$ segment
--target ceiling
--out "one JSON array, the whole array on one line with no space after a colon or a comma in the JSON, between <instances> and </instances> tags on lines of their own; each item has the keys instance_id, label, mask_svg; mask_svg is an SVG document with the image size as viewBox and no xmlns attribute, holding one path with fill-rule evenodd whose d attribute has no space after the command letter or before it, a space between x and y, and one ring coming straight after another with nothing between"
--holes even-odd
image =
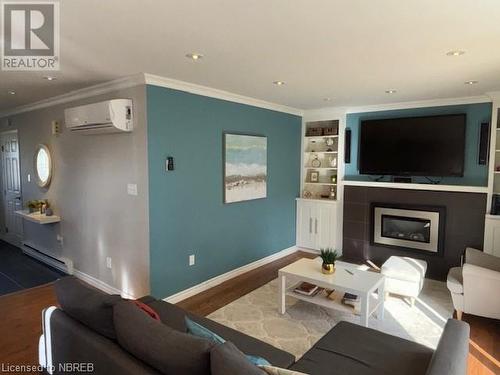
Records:
<instances>
[{"instance_id":1,"label":"ceiling","mask_svg":"<svg viewBox=\"0 0 500 375\"><path fill-rule=\"evenodd\" d=\"M61 42L61 70L50 74L58 78L50 82L41 78L48 73L0 71L0 111L124 76L144 72L198 84L301 109L310 109L331 106L351 106L480 95L500 88L500 2L496 0L471 1L467 0L352 0L348 1L322 0L73 0L60 2ZM200 53L205 56L197 62L184 56L192 52ZM447 56L446 52L459 49L467 52L461 56ZM286 81L282 87L272 84L276 80ZM464 85L468 80L478 80L476 85ZM387 89L397 89L395 94L385 94ZM16 95L7 94L8 90L16 90Z\"/></svg>"}]
</instances>

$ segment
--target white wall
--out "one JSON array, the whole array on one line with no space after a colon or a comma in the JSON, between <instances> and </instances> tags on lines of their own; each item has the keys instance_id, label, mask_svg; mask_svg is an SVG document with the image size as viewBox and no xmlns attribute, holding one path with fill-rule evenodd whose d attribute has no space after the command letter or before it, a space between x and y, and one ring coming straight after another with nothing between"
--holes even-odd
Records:
<instances>
[{"instance_id":1,"label":"white wall","mask_svg":"<svg viewBox=\"0 0 500 375\"><path fill-rule=\"evenodd\" d=\"M24 221L24 238L56 258L65 257L73 260L76 269L128 294L138 296L149 293L149 232L148 209L148 174L146 112L146 85L140 85L106 94L12 116L10 128L6 118L0 119L0 130L18 129L19 134L23 201L48 198L56 213L62 217L62 223L42 226ZM134 131L130 134L118 134L85 136L69 132L64 125L64 108L105 100L113 98L133 98L135 117ZM48 189L39 188L34 181L33 158L35 148L38 143L47 144L53 154L54 172L52 182ZM61 123L62 134L56 136L51 134L51 123L54 119ZM138 184L138 196L127 195L127 183ZM106 268L106 256L112 257L113 266L111 270ZM63 246L55 240L59 232L64 238ZM32 177L30 183L27 178L29 173Z\"/></svg>"}]
</instances>

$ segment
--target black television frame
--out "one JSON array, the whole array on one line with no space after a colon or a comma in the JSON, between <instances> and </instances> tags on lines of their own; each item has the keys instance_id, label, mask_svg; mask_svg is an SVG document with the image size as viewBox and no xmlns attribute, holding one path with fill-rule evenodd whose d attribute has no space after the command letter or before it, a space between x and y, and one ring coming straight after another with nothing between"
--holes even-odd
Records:
<instances>
[{"instance_id":1,"label":"black television frame","mask_svg":"<svg viewBox=\"0 0 500 375\"><path fill-rule=\"evenodd\" d=\"M467 113L455 113L453 114L430 115L422 116L414 116L387 118L376 118L361 120L359 125L360 133L359 131L358 164L358 170L360 175L390 176L412 176L435 177L463 177L465 168L465 155L466 141L467 119ZM450 116L461 116L464 118L462 150L463 149L461 164L461 169L459 174L445 174L447 175L430 173L401 171L380 171L365 173L361 170L362 150L363 150L362 143L363 127L365 122L374 120L378 121L389 120L422 119L429 118L448 117Z\"/></svg>"}]
</instances>

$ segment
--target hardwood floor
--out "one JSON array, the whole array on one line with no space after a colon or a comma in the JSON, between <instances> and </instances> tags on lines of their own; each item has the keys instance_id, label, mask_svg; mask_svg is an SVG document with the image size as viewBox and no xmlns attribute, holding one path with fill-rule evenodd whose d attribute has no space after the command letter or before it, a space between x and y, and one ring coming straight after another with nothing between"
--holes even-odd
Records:
<instances>
[{"instance_id":1,"label":"hardwood floor","mask_svg":"<svg viewBox=\"0 0 500 375\"><path fill-rule=\"evenodd\" d=\"M0 297L0 364L37 364L38 340L41 333L41 312L43 308L57 304L52 284L49 284ZM297 252L251 271L183 301L178 305L197 314L206 315L276 278L279 269L303 257L312 257L307 253ZM477 317L464 314L463 320L471 324L471 333L468 375L500 375L500 321Z\"/></svg>"},{"instance_id":2,"label":"hardwood floor","mask_svg":"<svg viewBox=\"0 0 500 375\"><path fill-rule=\"evenodd\" d=\"M278 270L304 257L315 258L316 255L299 251L270 263L232 279L225 282L197 295L191 297L178 303L177 305L195 314L202 315L207 315L243 296L278 277Z\"/></svg>"}]
</instances>

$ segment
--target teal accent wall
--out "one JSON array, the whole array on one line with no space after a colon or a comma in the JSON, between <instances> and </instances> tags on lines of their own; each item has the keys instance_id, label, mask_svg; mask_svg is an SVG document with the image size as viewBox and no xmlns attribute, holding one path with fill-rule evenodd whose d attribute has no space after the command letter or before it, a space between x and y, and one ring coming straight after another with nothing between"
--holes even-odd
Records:
<instances>
[{"instance_id":1,"label":"teal accent wall","mask_svg":"<svg viewBox=\"0 0 500 375\"><path fill-rule=\"evenodd\" d=\"M352 130L352 135L351 163L345 165L345 179L366 181L373 180L377 176L360 175L358 167L359 138L360 134L360 124L362 120L403 117L411 117L465 113L467 117L466 130L466 139L464 177L446 177L440 180L442 184L457 185L480 186L487 186L488 176L488 168L484 165L478 165L477 161L479 145L479 129L481 122L491 122L491 115L492 107L491 103L481 103L477 104L472 104L397 110L347 114L346 127ZM429 182L423 177L413 177L414 182Z\"/></svg>"},{"instance_id":2,"label":"teal accent wall","mask_svg":"<svg viewBox=\"0 0 500 375\"><path fill-rule=\"evenodd\" d=\"M163 298L219 275L289 247L295 245L295 198L299 195L301 118L297 116L169 89L147 85L150 233L150 278L152 295ZM235 132L268 136L268 175L267 198L263 199L229 204L223 204L223 132ZM174 156L176 170L169 172L165 171L166 156ZM196 255L195 266L188 266L188 257L191 253Z\"/></svg>"}]
</instances>

